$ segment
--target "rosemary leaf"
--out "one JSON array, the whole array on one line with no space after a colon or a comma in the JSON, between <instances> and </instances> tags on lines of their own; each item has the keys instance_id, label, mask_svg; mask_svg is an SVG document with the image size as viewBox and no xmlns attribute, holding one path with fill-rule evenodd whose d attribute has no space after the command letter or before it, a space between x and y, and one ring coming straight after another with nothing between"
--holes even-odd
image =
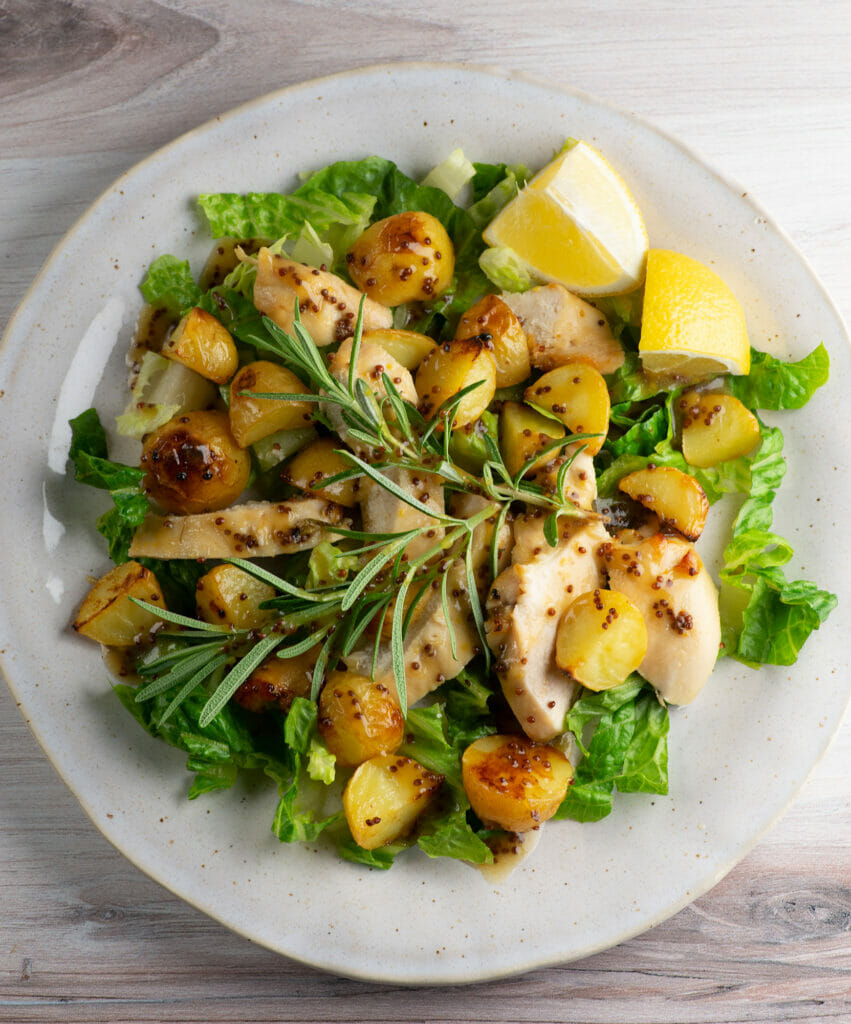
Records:
<instances>
[{"instance_id":1,"label":"rosemary leaf","mask_svg":"<svg viewBox=\"0 0 851 1024\"><path fill-rule=\"evenodd\" d=\"M283 634L273 633L257 642L224 678L207 701L199 716L199 725L204 728L224 707L239 687L251 673L284 639Z\"/></svg>"}]
</instances>

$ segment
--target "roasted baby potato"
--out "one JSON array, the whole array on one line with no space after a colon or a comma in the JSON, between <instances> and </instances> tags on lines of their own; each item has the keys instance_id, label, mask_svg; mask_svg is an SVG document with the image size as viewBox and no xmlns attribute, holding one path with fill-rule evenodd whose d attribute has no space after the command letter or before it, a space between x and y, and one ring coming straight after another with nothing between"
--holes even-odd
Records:
<instances>
[{"instance_id":1,"label":"roasted baby potato","mask_svg":"<svg viewBox=\"0 0 851 1024\"><path fill-rule=\"evenodd\" d=\"M348 272L354 284L372 300L391 307L414 301L427 301L440 295L450 284L454 273L454 247L443 225L433 216L425 212L411 211L397 214L374 223L358 238L346 257Z\"/></svg>"},{"instance_id":2,"label":"roasted baby potato","mask_svg":"<svg viewBox=\"0 0 851 1024\"><path fill-rule=\"evenodd\" d=\"M599 435L585 440L585 451L590 455L596 455L601 449L608 430L610 411L610 400L607 385L601 374L591 366L583 363L573 362L547 372L525 390L525 400L548 410L561 420L571 433Z\"/></svg>"},{"instance_id":3,"label":"roasted baby potato","mask_svg":"<svg viewBox=\"0 0 851 1024\"><path fill-rule=\"evenodd\" d=\"M528 342L519 318L499 296L491 294L482 298L461 317L455 335L457 339L476 337L491 343L496 366L496 387L508 387L518 384L530 376L531 368Z\"/></svg>"},{"instance_id":4,"label":"roasted baby potato","mask_svg":"<svg viewBox=\"0 0 851 1024\"><path fill-rule=\"evenodd\" d=\"M525 463L549 444L565 435L564 428L554 421L544 416L525 405L514 402L505 402L500 413L499 424L499 435L500 447L506 467L512 475L517 474ZM544 466L556 457L556 452L550 452L533 465L532 471Z\"/></svg>"},{"instance_id":5,"label":"roasted baby potato","mask_svg":"<svg viewBox=\"0 0 851 1024\"><path fill-rule=\"evenodd\" d=\"M267 623L274 615L273 611L259 609L261 603L276 596L274 588L236 566L229 564L220 564L201 577L196 586L196 606L198 616L206 622L225 625L238 629L256 629Z\"/></svg>"},{"instance_id":6,"label":"roasted baby potato","mask_svg":"<svg viewBox=\"0 0 851 1024\"><path fill-rule=\"evenodd\" d=\"M97 582L83 601L73 625L76 631L106 646L123 647L131 646L145 637L160 620L156 614L133 603L132 597L165 608L165 603L159 583L151 571L135 561L129 561L115 567Z\"/></svg>"},{"instance_id":7,"label":"roasted baby potato","mask_svg":"<svg viewBox=\"0 0 851 1024\"><path fill-rule=\"evenodd\" d=\"M563 753L553 746L538 744L522 736L495 734L478 739L466 748L462 758L462 775L464 787L474 811L486 825L492 824L512 832L522 833L535 828L553 816L564 798L574 770Z\"/></svg>"},{"instance_id":8,"label":"roasted baby potato","mask_svg":"<svg viewBox=\"0 0 851 1024\"><path fill-rule=\"evenodd\" d=\"M152 433L145 442L140 462L142 469L146 470L145 489L166 511L183 515L221 510L232 504L245 488L249 480L251 465L249 454L239 447L231 432L228 416L224 412L199 410L176 416Z\"/></svg>"},{"instance_id":9,"label":"roasted baby potato","mask_svg":"<svg viewBox=\"0 0 851 1024\"><path fill-rule=\"evenodd\" d=\"M356 478L320 487L322 481L352 467L336 452L342 447L342 443L333 437L324 437L313 441L294 456L281 471L281 479L313 496L326 497L345 507L354 507L359 501L360 481Z\"/></svg>"},{"instance_id":10,"label":"roasted baby potato","mask_svg":"<svg viewBox=\"0 0 851 1024\"><path fill-rule=\"evenodd\" d=\"M326 744L341 765L357 765L378 754L391 753L401 745L404 735L404 720L396 700L388 688L366 677L345 670L330 673L320 694L318 712L318 728Z\"/></svg>"},{"instance_id":11,"label":"roasted baby potato","mask_svg":"<svg viewBox=\"0 0 851 1024\"><path fill-rule=\"evenodd\" d=\"M662 521L672 526L689 540L696 540L702 532L708 513L709 505L705 492L695 478L673 467L659 467L651 464L645 468L626 475L619 481L619 488L635 500L657 514Z\"/></svg>"},{"instance_id":12,"label":"roasted baby potato","mask_svg":"<svg viewBox=\"0 0 851 1024\"><path fill-rule=\"evenodd\" d=\"M629 674L637 669L646 654L648 642L647 631L642 614L624 594L603 589L596 589L580 595L568 608L559 625L556 638L556 663L589 689L596 691L606 690L623 683Z\"/></svg>"},{"instance_id":13,"label":"roasted baby potato","mask_svg":"<svg viewBox=\"0 0 851 1024\"><path fill-rule=\"evenodd\" d=\"M429 771L413 759L385 753L361 763L348 782L343 794L343 806L346 819L355 842L364 849L376 849L402 837L410 831L419 816L425 811L443 780L443 776Z\"/></svg>"},{"instance_id":14,"label":"roasted baby potato","mask_svg":"<svg viewBox=\"0 0 851 1024\"><path fill-rule=\"evenodd\" d=\"M363 332L363 341L378 345L408 370L415 370L423 360L436 346L436 341L423 334L412 331L396 329L380 329Z\"/></svg>"},{"instance_id":15,"label":"roasted baby potato","mask_svg":"<svg viewBox=\"0 0 851 1024\"><path fill-rule=\"evenodd\" d=\"M180 363L207 379L219 384L226 383L238 368L238 353L234 342L228 330L211 314L195 306L184 316L164 343L161 351L163 355Z\"/></svg>"},{"instance_id":16,"label":"roasted baby potato","mask_svg":"<svg viewBox=\"0 0 851 1024\"><path fill-rule=\"evenodd\" d=\"M273 704L286 713L296 697L308 697L311 689L312 676L318 652L318 646L312 650L290 658L281 658L274 654L268 656L237 690L233 698L236 703L253 712L262 712Z\"/></svg>"},{"instance_id":17,"label":"roasted baby potato","mask_svg":"<svg viewBox=\"0 0 851 1024\"><path fill-rule=\"evenodd\" d=\"M699 468L713 467L718 463L747 454L756 446L760 438L760 427L757 418L734 396L718 393L691 392L679 398L678 407L682 417L682 450L687 462Z\"/></svg>"},{"instance_id":18,"label":"roasted baby potato","mask_svg":"<svg viewBox=\"0 0 851 1024\"><path fill-rule=\"evenodd\" d=\"M476 338L467 338L442 344L436 347L419 366L415 380L420 410L426 418L434 418L441 404L463 389L477 382L482 382L461 400L454 417L452 429L457 429L477 420L492 401L496 387L496 365L489 343Z\"/></svg>"},{"instance_id":19,"label":"roasted baby potato","mask_svg":"<svg viewBox=\"0 0 851 1024\"><path fill-rule=\"evenodd\" d=\"M278 431L304 427L311 422L313 406L307 402L258 398L242 392L294 394L305 394L308 390L295 374L283 367L269 361L261 360L245 365L231 381L229 413L231 430L241 448L246 448L262 438Z\"/></svg>"}]
</instances>

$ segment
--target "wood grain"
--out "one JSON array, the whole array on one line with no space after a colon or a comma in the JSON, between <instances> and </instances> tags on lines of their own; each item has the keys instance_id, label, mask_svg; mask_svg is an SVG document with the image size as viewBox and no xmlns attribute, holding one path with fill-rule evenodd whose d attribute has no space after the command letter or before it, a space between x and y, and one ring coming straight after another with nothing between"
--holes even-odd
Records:
<instances>
[{"instance_id":1,"label":"wood grain","mask_svg":"<svg viewBox=\"0 0 851 1024\"><path fill-rule=\"evenodd\" d=\"M752 189L803 249L844 313L851 316L851 140L851 8L846 0L825 0L810 6L779 2L568 2L497 0L403 5L394 0L254 0L250 6L217 0L154 3L147 0L0 0L0 329L57 239L117 175L170 138L239 103L289 83L370 62L422 59L496 64L575 86L656 121ZM848 724L788 815L728 877L677 916L628 943L579 962L493 983L452 989L407 989L336 979L256 947L183 904L131 866L104 841L53 772L4 688L0 691L0 1021L518 1021L627 1022L851 1021L851 728Z\"/></svg>"}]
</instances>

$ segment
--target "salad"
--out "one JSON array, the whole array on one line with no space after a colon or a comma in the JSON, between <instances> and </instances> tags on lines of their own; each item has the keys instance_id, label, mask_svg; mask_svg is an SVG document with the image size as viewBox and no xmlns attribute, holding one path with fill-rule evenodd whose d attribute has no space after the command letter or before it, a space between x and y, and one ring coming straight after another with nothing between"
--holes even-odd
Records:
<instances>
[{"instance_id":1,"label":"salad","mask_svg":"<svg viewBox=\"0 0 851 1024\"><path fill-rule=\"evenodd\" d=\"M761 421L759 411L799 409L828 378L828 356L822 345L794 364L750 348L741 308L724 280L688 255L650 248L643 220L623 180L590 145L570 140L536 176L523 165L470 163L458 150L419 183L382 157L336 163L308 175L292 193L204 194L198 200L216 243L199 279L177 255L159 255L140 286L145 302L130 355L130 397L114 429L141 444L137 466L110 460L106 430L93 408L73 419L70 457L77 480L110 492L113 506L97 520L114 566L85 597L73 626L119 657L115 695L148 733L188 753L189 798L233 785L241 772L263 772L278 786L271 831L283 842L330 839L344 859L385 869L407 848L484 865L549 819L600 820L612 811L616 794L667 793L669 709L696 700L721 656L752 666L789 664L837 603L833 595L783 572L794 551L772 528L772 501L785 473L782 431ZM714 503L739 501L717 580L695 547Z\"/></svg>"}]
</instances>

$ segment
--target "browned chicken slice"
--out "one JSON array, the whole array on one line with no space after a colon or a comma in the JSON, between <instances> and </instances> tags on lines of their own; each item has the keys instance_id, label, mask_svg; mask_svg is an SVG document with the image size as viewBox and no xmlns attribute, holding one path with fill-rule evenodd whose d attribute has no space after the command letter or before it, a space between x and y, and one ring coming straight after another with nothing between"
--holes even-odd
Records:
<instances>
[{"instance_id":1,"label":"browned chicken slice","mask_svg":"<svg viewBox=\"0 0 851 1024\"><path fill-rule=\"evenodd\" d=\"M478 652L480 642L473 620L466 588L466 579L463 565L456 563L449 571L448 604L455 647L453 654L451 635L444 613L440 588L435 588L423 596L405 636L404 651L407 702L410 707L446 680L454 678ZM396 686L392 663L391 645L388 639L380 644L376 663L375 680L396 694ZM344 658L348 670L370 677L374 652L371 644Z\"/></svg>"},{"instance_id":2,"label":"browned chicken slice","mask_svg":"<svg viewBox=\"0 0 851 1024\"><path fill-rule=\"evenodd\" d=\"M603 374L614 372L624 362L624 352L619 342L614 337L604 316L594 307L558 284L553 283L521 293L503 293L501 297L519 318L527 335L532 366L547 371L575 360L587 362Z\"/></svg>"},{"instance_id":3,"label":"browned chicken slice","mask_svg":"<svg viewBox=\"0 0 851 1024\"><path fill-rule=\"evenodd\" d=\"M638 670L657 690L666 702L679 705L690 703L703 688L716 662L721 638L717 588L693 546L686 540L657 533L646 539L640 539L630 531L624 540L615 538L606 550L606 566L609 572L610 588L626 595L643 613L648 635L647 653Z\"/></svg>"},{"instance_id":4,"label":"browned chicken slice","mask_svg":"<svg viewBox=\"0 0 851 1024\"><path fill-rule=\"evenodd\" d=\"M496 656L496 668L505 696L520 724L530 738L541 741L550 740L564 730L565 715L576 697L580 685L555 664L555 645L558 623L570 604L581 594L601 586L600 548L610 539L599 519L566 519L559 522L559 541L555 548L550 548L543 536L544 515L520 517L514 526L515 544L512 554L513 564L494 581L488 598L486 627L489 646Z\"/></svg>"},{"instance_id":5,"label":"browned chicken slice","mask_svg":"<svg viewBox=\"0 0 851 1024\"><path fill-rule=\"evenodd\" d=\"M317 346L326 346L349 337L353 334L362 293L335 275L272 253L264 246L257 254L257 273L253 295L255 307L284 330L292 332L295 309L297 301L301 321ZM386 307L368 298L364 302L364 331L392 327L392 312Z\"/></svg>"},{"instance_id":6,"label":"browned chicken slice","mask_svg":"<svg viewBox=\"0 0 851 1024\"><path fill-rule=\"evenodd\" d=\"M364 480L361 485L360 501L364 531L371 533L388 533L418 530L419 534L406 547L405 551L410 561L424 554L442 539L444 531L438 520L407 503L372 480ZM439 477L429 474L418 474L394 466L383 471L385 477L427 507L440 515L444 513L444 495L442 483Z\"/></svg>"},{"instance_id":7,"label":"browned chicken slice","mask_svg":"<svg viewBox=\"0 0 851 1024\"><path fill-rule=\"evenodd\" d=\"M330 537L324 525L348 525L343 508L337 504L316 498L295 498L282 502L249 502L214 512L190 515L148 515L135 534L130 549L131 557L151 557L164 559L249 558L272 557L308 549Z\"/></svg>"},{"instance_id":8,"label":"browned chicken slice","mask_svg":"<svg viewBox=\"0 0 851 1024\"><path fill-rule=\"evenodd\" d=\"M597 497L596 476L592 457L581 450L574 458L565 474L564 489L565 497L574 502L579 509L591 510ZM566 457L559 455L535 472L535 480L546 490L555 492L559 468Z\"/></svg>"}]
</instances>

